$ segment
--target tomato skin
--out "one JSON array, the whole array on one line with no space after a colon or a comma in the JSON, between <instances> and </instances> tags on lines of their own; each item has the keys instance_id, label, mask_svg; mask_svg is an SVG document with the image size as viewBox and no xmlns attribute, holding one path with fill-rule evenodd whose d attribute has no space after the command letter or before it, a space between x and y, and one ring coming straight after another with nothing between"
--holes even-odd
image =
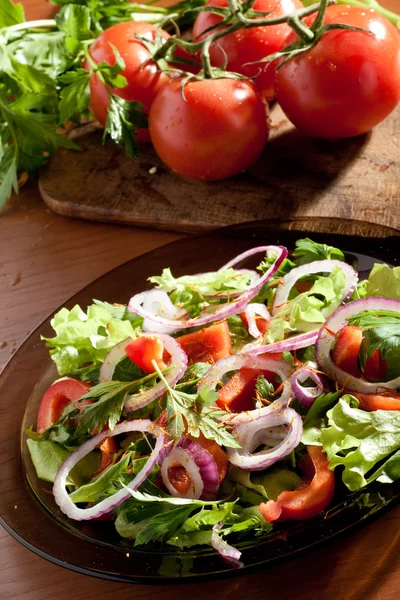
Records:
<instances>
[{"instance_id":1,"label":"tomato skin","mask_svg":"<svg viewBox=\"0 0 400 600\"><path fill-rule=\"evenodd\" d=\"M324 138L335 139L355 136L369 131L388 116L400 101L400 36L398 30L382 16L371 9L338 5L328 7L324 23L341 23L365 29L376 34L336 29L326 32L312 49L295 57L276 71L275 82L276 97L283 110L294 125L309 135ZM298 36L294 34L287 39L288 45L296 40ZM303 21L309 25L316 19L314 15Z\"/></svg>"},{"instance_id":2,"label":"tomato skin","mask_svg":"<svg viewBox=\"0 0 400 600\"><path fill-rule=\"evenodd\" d=\"M104 440L100 447L101 455L100 465L97 473L103 472L106 468L112 464L113 457L112 455L118 452L118 445L113 437L109 437Z\"/></svg>"},{"instance_id":3,"label":"tomato skin","mask_svg":"<svg viewBox=\"0 0 400 600\"><path fill-rule=\"evenodd\" d=\"M392 392L381 392L383 393L378 395L372 394L365 394L352 391L348 391L348 393L356 397L359 401L359 408L366 411L385 410L397 411L400 410L400 395L393 390Z\"/></svg>"},{"instance_id":4,"label":"tomato skin","mask_svg":"<svg viewBox=\"0 0 400 600\"><path fill-rule=\"evenodd\" d=\"M267 124L266 107L253 84L246 81L227 79L208 79L208 80L189 82L184 87L185 100L181 96L181 81L173 81L158 94L151 107L149 115L149 129L151 139L157 153L169 168L182 176L195 179L210 180L222 179L235 175L250 166L260 155L268 139L269 128Z\"/></svg>"},{"instance_id":5,"label":"tomato skin","mask_svg":"<svg viewBox=\"0 0 400 600\"><path fill-rule=\"evenodd\" d=\"M164 360L164 348L162 343L157 336L150 336L140 336L127 345L125 349L125 352L132 362L133 362L143 371L147 373L152 373L156 371L151 361L155 360L160 369L164 369L166 366Z\"/></svg>"},{"instance_id":6,"label":"tomato skin","mask_svg":"<svg viewBox=\"0 0 400 600\"><path fill-rule=\"evenodd\" d=\"M155 96L170 80L167 74L160 72L158 67L153 61L149 60L150 53L140 41L135 36L140 35L154 41L158 27L146 23L124 22L115 25L104 31L96 40L89 50L90 55L96 64L105 61L112 65L116 62L115 56L111 45L115 46L125 62L125 69L120 73L127 79L127 86L113 90L113 94L129 101L137 101L143 104L147 113ZM109 102L109 97L107 91L95 72L90 79L90 110L98 121L105 127ZM147 129L137 129L137 137L138 141L149 141L149 134ZM171 37L167 33L161 30L162 36L165 40ZM89 64L85 63L84 67L88 69Z\"/></svg>"},{"instance_id":7,"label":"tomato skin","mask_svg":"<svg viewBox=\"0 0 400 600\"><path fill-rule=\"evenodd\" d=\"M302 468L305 472L306 476L309 476L310 469L313 465L314 474L309 485L303 484L296 490L282 492L275 501L270 500L266 503L260 503L259 509L265 520L270 521L306 520L315 517L329 504L333 497L335 486L335 480L334 473L328 468L329 462L321 447L317 446L308 446L308 455Z\"/></svg>"},{"instance_id":8,"label":"tomato skin","mask_svg":"<svg viewBox=\"0 0 400 600\"><path fill-rule=\"evenodd\" d=\"M44 394L39 407L37 422L37 429L38 433L42 433L51 426L57 422L66 406L73 402L77 408L86 406L92 403L89 399L80 403L76 401L87 393L89 386L86 384L77 380L68 378L57 382L51 385Z\"/></svg>"},{"instance_id":9,"label":"tomato skin","mask_svg":"<svg viewBox=\"0 0 400 600\"><path fill-rule=\"evenodd\" d=\"M253 78L262 96L268 101L273 99L275 95L274 86L274 79L276 62L266 65L261 63L253 65L246 65L246 63L253 62L282 49L285 45L285 41L292 31L288 24L282 24L239 30L221 38L210 46L210 57L213 65L220 66L224 65L226 55L228 70ZM252 9L270 13L270 18L276 18L290 13L303 6L300 0L255 0ZM193 40L198 41L206 38L208 34L203 36L202 33L211 26L218 23L223 19L219 16L211 13L202 12L197 16L193 29ZM205 6L227 7L227 0L210 0Z\"/></svg>"},{"instance_id":10,"label":"tomato skin","mask_svg":"<svg viewBox=\"0 0 400 600\"><path fill-rule=\"evenodd\" d=\"M380 350L376 349L365 362L363 374L359 368L358 357L362 342L362 328L357 326L346 326L340 332L332 353L332 360L334 364L355 377L363 377L368 380L373 381L384 381L387 371L387 365L386 360L382 358Z\"/></svg>"},{"instance_id":11,"label":"tomato skin","mask_svg":"<svg viewBox=\"0 0 400 600\"><path fill-rule=\"evenodd\" d=\"M362 339L362 328L355 326L345 326L340 332L332 352L332 362L337 366L355 377L363 377L358 365L358 355L361 347Z\"/></svg>"},{"instance_id":12,"label":"tomato skin","mask_svg":"<svg viewBox=\"0 0 400 600\"><path fill-rule=\"evenodd\" d=\"M263 376L269 381L273 383L276 378L276 374L270 371L258 369L254 369L247 367L241 367L233 376L218 392L219 396L216 403L221 408L236 413L253 410L254 408L255 388L258 376Z\"/></svg>"},{"instance_id":13,"label":"tomato skin","mask_svg":"<svg viewBox=\"0 0 400 600\"><path fill-rule=\"evenodd\" d=\"M206 362L213 363L232 354L232 346L229 328L225 320L200 330L176 338L177 341L188 356L188 364L191 365L200 362Z\"/></svg>"}]
</instances>

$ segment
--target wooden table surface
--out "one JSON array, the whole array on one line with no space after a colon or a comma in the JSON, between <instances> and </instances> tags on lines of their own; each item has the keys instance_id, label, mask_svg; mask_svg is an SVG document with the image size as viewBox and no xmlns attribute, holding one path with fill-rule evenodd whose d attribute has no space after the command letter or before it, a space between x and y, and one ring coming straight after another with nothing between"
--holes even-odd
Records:
<instances>
[{"instance_id":1,"label":"wooden table surface","mask_svg":"<svg viewBox=\"0 0 400 600\"><path fill-rule=\"evenodd\" d=\"M0 530L0 597L10 599L43 600L88 600L92 598L113 599L119 595L140 600L151 596L153 600L170 600L182 592L195 600L207 597L254 599L258 598L310 600L393 600L400 595L400 505L384 516L339 540L290 562L256 574L208 584L190 584L181 589L174 586L133 586L100 580L67 571L46 561L27 550L4 531ZM34 181L23 188L19 197L12 200L0 218L0 315L0 370L29 332L71 295L89 282L110 269L144 252L181 237L172 233L69 220L51 213L41 202ZM50 17L55 8L41 0L22 0L28 18ZM400 0L385 0L385 6L400 10Z\"/></svg>"}]
</instances>

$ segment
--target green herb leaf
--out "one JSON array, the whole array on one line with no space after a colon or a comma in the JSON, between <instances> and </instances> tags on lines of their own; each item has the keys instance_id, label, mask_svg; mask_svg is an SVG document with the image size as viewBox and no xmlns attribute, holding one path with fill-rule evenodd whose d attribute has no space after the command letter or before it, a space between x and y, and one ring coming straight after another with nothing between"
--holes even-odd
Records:
<instances>
[{"instance_id":1,"label":"green herb leaf","mask_svg":"<svg viewBox=\"0 0 400 600\"><path fill-rule=\"evenodd\" d=\"M93 32L91 30L91 21L90 10L88 7L78 4L69 4L64 6L56 16L56 21L58 28L70 37L77 40L86 40L95 37Z\"/></svg>"},{"instance_id":2,"label":"green herb leaf","mask_svg":"<svg viewBox=\"0 0 400 600\"><path fill-rule=\"evenodd\" d=\"M0 209L3 207L13 191L18 194L17 169L17 164L16 147L14 144L10 145L0 146L1 151L0 158Z\"/></svg>"},{"instance_id":3,"label":"green herb leaf","mask_svg":"<svg viewBox=\"0 0 400 600\"><path fill-rule=\"evenodd\" d=\"M25 19L23 6L20 4L15 4L10 0L0 0L0 28L7 27L24 22Z\"/></svg>"},{"instance_id":4,"label":"green herb leaf","mask_svg":"<svg viewBox=\"0 0 400 600\"><path fill-rule=\"evenodd\" d=\"M363 311L348 318L349 325L355 325L363 328L363 343L366 342L366 359L376 350L380 350L384 359L392 351L400 348L400 313L382 310L374 311Z\"/></svg>"},{"instance_id":5,"label":"green herb leaf","mask_svg":"<svg viewBox=\"0 0 400 600\"><path fill-rule=\"evenodd\" d=\"M157 541L164 542L174 535L176 531L180 528L189 516L197 507L188 505L190 506L180 506L170 509L166 512L162 512L153 516L135 539L135 546L146 544L152 541Z\"/></svg>"},{"instance_id":6,"label":"green herb leaf","mask_svg":"<svg viewBox=\"0 0 400 600\"><path fill-rule=\"evenodd\" d=\"M60 114L59 120L61 124L72 118L77 118L87 111L90 98L89 82L90 78L90 73L84 69L76 69L78 70L68 72L60 76L58 80L61 84L65 85L60 92L59 112Z\"/></svg>"},{"instance_id":7,"label":"green herb leaf","mask_svg":"<svg viewBox=\"0 0 400 600\"><path fill-rule=\"evenodd\" d=\"M143 105L137 102L129 102L111 94L110 99L110 104L107 115L107 119L103 139L104 141L110 138L117 143L125 146L126 153L132 158L137 158L137 145L135 139L135 127L147 127L147 117L143 110Z\"/></svg>"},{"instance_id":8,"label":"green herb leaf","mask_svg":"<svg viewBox=\"0 0 400 600\"><path fill-rule=\"evenodd\" d=\"M296 265L298 266L316 261L328 259L332 259L344 261L344 254L340 249L324 244L317 243L308 238L304 238L296 241L296 247L293 256L296 257Z\"/></svg>"},{"instance_id":9,"label":"green herb leaf","mask_svg":"<svg viewBox=\"0 0 400 600\"><path fill-rule=\"evenodd\" d=\"M210 405L214 403L218 396L214 390L202 389L200 393L194 394L187 394L172 388L164 378L155 361L153 361L154 368L159 375L165 386L167 391L164 402L166 406L166 422L165 427L168 432L173 438L178 439L182 436L186 429L189 434L195 437L199 437L201 433L208 439L212 439L221 446L234 447L241 447L236 439L227 429L223 422L219 420L222 417L226 416L226 412Z\"/></svg>"}]
</instances>

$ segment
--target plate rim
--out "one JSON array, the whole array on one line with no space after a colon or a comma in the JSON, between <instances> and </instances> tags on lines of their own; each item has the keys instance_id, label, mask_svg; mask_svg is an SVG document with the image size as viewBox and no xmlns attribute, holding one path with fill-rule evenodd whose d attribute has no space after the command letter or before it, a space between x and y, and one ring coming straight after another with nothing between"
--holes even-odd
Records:
<instances>
[{"instance_id":1,"label":"plate rim","mask_svg":"<svg viewBox=\"0 0 400 600\"><path fill-rule=\"evenodd\" d=\"M0 373L0 377L4 375L24 345L28 343L48 321L50 317L63 306L71 302L76 296L81 295L84 291L112 273L132 262L137 260L141 261L158 250L180 244L183 241L193 240L225 232L231 230L243 230L247 227L255 226L261 228L264 224L270 227L278 226L272 231L273 235L291 233L290 228L278 228L283 224L294 224L302 222L322 221L326 223L337 221L331 217L298 217L300 218L253 221L231 225L175 240L159 246L127 260L92 280L70 296L58 307L50 312L23 340L5 364ZM190 575L183 577L158 577L154 579L150 577L127 577L123 575L115 575L74 565L53 556L37 547L25 539L10 526L0 514L0 522L8 533L25 547L39 556L57 565L82 574L103 579L127 583L154 584L188 583L204 581L208 574ZM358 521L350 527L347 526L334 534L295 550L283 556L279 556L263 565L268 567L284 561L291 560L302 553L330 542L332 538L337 539L349 530L375 518L385 512L397 502L396 497L381 509L362 520ZM263 563L247 565L242 569L232 569L212 573L211 578L224 578L232 576L248 574L262 568ZM389 236L400 236L400 230L382 225L371 223L361 223L361 224L384 231ZM323 231L308 232L310 231L299 231L297 235L312 233L323 235ZM340 219L340 221L359 225L360 223L353 219ZM20 455L16 457L22 471L22 461ZM40 502L34 499L31 492L31 500L40 506ZM54 519L58 526L62 528L61 524ZM31 491L25 487L24 493ZM331 236L340 234L331 232ZM97 544L94 538L92 543ZM355 235L352 237L364 237Z\"/></svg>"}]
</instances>

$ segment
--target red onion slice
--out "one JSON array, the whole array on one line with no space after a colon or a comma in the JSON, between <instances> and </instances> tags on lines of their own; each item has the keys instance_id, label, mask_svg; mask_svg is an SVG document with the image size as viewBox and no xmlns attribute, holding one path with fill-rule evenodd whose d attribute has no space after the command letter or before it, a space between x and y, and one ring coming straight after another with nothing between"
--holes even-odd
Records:
<instances>
[{"instance_id":1,"label":"red onion slice","mask_svg":"<svg viewBox=\"0 0 400 600\"><path fill-rule=\"evenodd\" d=\"M246 367L254 369L266 370L271 371L277 374L283 382L288 378L293 368L287 362L263 357L254 357L244 354L236 354L220 360L213 364L207 371L199 383L198 389L200 390L204 385L213 390L226 373Z\"/></svg>"},{"instance_id":2,"label":"red onion slice","mask_svg":"<svg viewBox=\"0 0 400 600\"><path fill-rule=\"evenodd\" d=\"M176 330L199 326L218 320L224 319L229 316L243 311L251 299L256 296L259 291L276 272L282 262L287 257L287 252L286 248L279 246L265 246L249 251L252 254L258 251L264 251L268 250L277 254L277 258L269 270L256 281L249 286L247 290L231 302L228 302L221 305L212 313L203 313L197 317L188 319L174 320L155 315L144 308L144 302L143 293L134 296L129 300L128 309L153 322Z\"/></svg>"},{"instance_id":3,"label":"red onion slice","mask_svg":"<svg viewBox=\"0 0 400 600\"><path fill-rule=\"evenodd\" d=\"M271 353L279 353L281 352L298 350L314 344L318 336L319 330L308 332L293 336L282 341L260 346L255 343L245 345L239 352L239 354L245 354L251 356L256 356L260 354Z\"/></svg>"},{"instance_id":4,"label":"red onion slice","mask_svg":"<svg viewBox=\"0 0 400 600\"><path fill-rule=\"evenodd\" d=\"M265 254L271 255L272 253L279 254L279 251L282 247L273 246L269 245L270 246L262 246L254 247L238 255L232 259L227 263L220 268L219 271L225 270L229 268L233 268L235 265L252 256L261 252ZM285 257L286 259L287 253Z\"/></svg>"},{"instance_id":5,"label":"red onion slice","mask_svg":"<svg viewBox=\"0 0 400 600\"><path fill-rule=\"evenodd\" d=\"M230 545L217 534L221 529L224 523L220 522L213 526L211 538L211 544L216 552L225 560L238 568L243 567L243 563L239 560L241 556L241 552Z\"/></svg>"},{"instance_id":6,"label":"red onion slice","mask_svg":"<svg viewBox=\"0 0 400 600\"><path fill-rule=\"evenodd\" d=\"M172 387L177 383L184 373L186 369L188 360L186 354L176 340L167 334L158 333L157 335L164 347L171 356L169 364L174 367L165 376L166 382ZM137 410L146 406L162 395L166 390L164 383L161 381L150 389L142 392L138 394L127 397L124 407L128 411L132 411ZM142 334L145 336L154 337L155 334Z\"/></svg>"},{"instance_id":7,"label":"red onion slice","mask_svg":"<svg viewBox=\"0 0 400 600\"><path fill-rule=\"evenodd\" d=\"M215 461L211 454L200 445L188 438L183 437L163 461L161 465L161 475L164 484L172 496L191 499L196 499L211 500L215 499L219 484L219 475L217 466ZM188 473L192 481L191 485L185 494L180 493L172 484L169 478L168 469L176 463L182 465Z\"/></svg>"},{"instance_id":8,"label":"red onion slice","mask_svg":"<svg viewBox=\"0 0 400 600\"><path fill-rule=\"evenodd\" d=\"M352 295L358 280L358 276L355 270L349 264L336 260L324 260L317 261L294 268L287 274L283 278L283 283L277 289L274 301L275 306L272 312L273 316L279 311L279 307L283 305L287 302L291 290L299 279L311 274L324 273L331 273L335 266L341 268L345 275L345 285L339 300L327 307L321 310L321 312L325 318L331 314L340 304Z\"/></svg>"},{"instance_id":9,"label":"red onion slice","mask_svg":"<svg viewBox=\"0 0 400 600\"><path fill-rule=\"evenodd\" d=\"M125 350L126 346L133 341L132 338L129 337L124 340L120 342L111 349L106 356L101 366L99 376L99 382L102 383L111 381L117 364L120 360L126 356Z\"/></svg>"},{"instance_id":10,"label":"red onion slice","mask_svg":"<svg viewBox=\"0 0 400 600\"><path fill-rule=\"evenodd\" d=\"M276 428L280 425L281 415L281 410L288 406L293 397L290 385L286 382L284 382L281 395L269 405L249 411L238 413L228 413L227 416L222 419L225 425L231 425L235 426L255 421L261 418L270 417L271 425L269 426ZM270 437L275 437L270 430L268 430ZM274 428L274 435L279 431Z\"/></svg>"},{"instance_id":11,"label":"red onion slice","mask_svg":"<svg viewBox=\"0 0 400 600\"><path fill-rule=\"evenodd\" d=\"M397 389L400 385L400 376L390 381L373 383L353 376L338 367L332 362L330 353L336 340L336 335L346 324L349 317L365 310L386 310L400 313L400 301L381 297L371 297L354 301L339 308L329 317L320 331L315 347L316 360L320 369L336 382L339 387L344 387L349 390L370 394L377 394L379 390L392 389Z\"/></svg>"},{"instance_id":12,"label":"red onion slice","mask_svg":"<svg viewBox=\"0 0 400 600\"><path fill-rule=\"evenodd\" d=\"M85 509L79 508L72 502L66 489L66 483L68 475L73 467L84 457L97 447L108 437L113 437L120 434L136 431L149 433L157 439L156 444L142 470L135 476L127 487L136 491L150 473L159 460L160 454L167 439L162 429L149 420L138 420L136 421L125 421L116 426L112 431L108 430L104 431L87 441L64 461L58 471L54 481L53 491L55 500L59 507L70 519L81 520L93 519L107 513L131 496L129 491L124 488L97 504Z\"/></svg>"},{"instance_id":13,"label":"red onion slice","mask_svg":"<svg viewBox=\"0 0 400 600\"><path fill-rule=\"evenodd\" d=\"M258 303L249 303L245 310L245 314L247 319L248 325L248 330L251 336L258 339L262 334L258 328L257 323L256 316L260 316L269 322L271 317L267 308L264 304Z\"/></svg>"},{"instance_id":14,"label":"red onion slice","mask_svg":"<svg viewBox=\"0 0 400 600\"><path fill-rule=\"evenodd\" d=\"M324 389L324 384L320 376L314 370L309 367L304 367L297 370L290 378L290 385L294 395L303 407L308 408L314 403L315 399L323 393ZM317 385L314 387L307 387L300 385L309 378Z\"/></svg>"},{"instance_id":15,"label":"red onion slice","mask_svg":"<svg viewBox=\"0 0 400 600\"><path fill-rule=\"evenodd\" d=\"M264 409L258 409L261 411L265 410L265 416L259 416L253 420L238 425L233 429L233 434L242 446L240 449L234 448L226 448L229 461L237 467L251 471L264 470L283 458L287 456L297 447L301 440L303 428L301 416L294 410L290 408L286 408L279 404L277 409L274 410L274 403L265 409L272 409L268 412ZM253 454L257 447L270 441L270 428L286 425L290 425L286 435L279 443L273 447Z\"/></svg>"},{"instance_id":16,"label":"red onion slice","mask_svg":"<svg viewBox=\"0 0 400 600\"><path fill-rule=\"evenodd\" d=\"M185 309L180 309L172 303L166 291L158 289L155 289L139 294L135 297L141 297L143 300L143 309L149 313L175 320L178 320L184 317L187 313ZM175 328L164 326L149 319L145 318L141 329L146 332L156 332L170 334L178 330Z\"/></svg>"}]
</instances>

